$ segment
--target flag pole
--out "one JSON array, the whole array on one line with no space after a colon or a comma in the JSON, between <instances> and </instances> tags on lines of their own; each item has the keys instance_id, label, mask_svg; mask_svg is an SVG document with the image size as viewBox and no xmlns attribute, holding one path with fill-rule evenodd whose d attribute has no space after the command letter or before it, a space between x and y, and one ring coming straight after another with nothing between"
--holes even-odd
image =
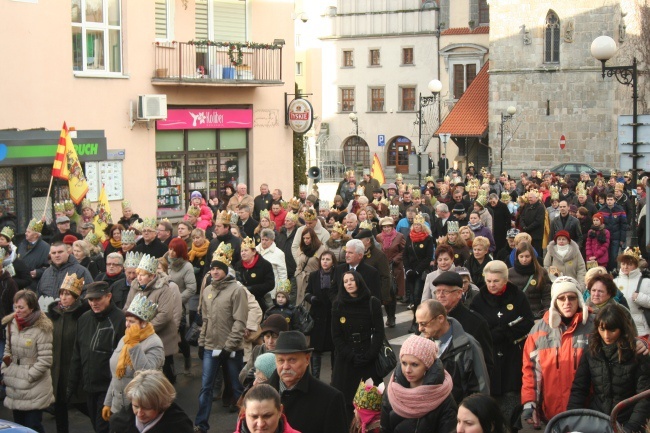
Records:
<instances>
[{"instance_id":1,"label":"flag pole","mask_svg":"<svg viewBox=\"0 0 650 433\"><path fill-rule=\"evenodd\" d=\"M45 217L47 211L47 207L50 196L54 176L51 176L51 177L46 198L46 200L43 213L41 220L43 220Z\"/></svg>"}]
</instances>

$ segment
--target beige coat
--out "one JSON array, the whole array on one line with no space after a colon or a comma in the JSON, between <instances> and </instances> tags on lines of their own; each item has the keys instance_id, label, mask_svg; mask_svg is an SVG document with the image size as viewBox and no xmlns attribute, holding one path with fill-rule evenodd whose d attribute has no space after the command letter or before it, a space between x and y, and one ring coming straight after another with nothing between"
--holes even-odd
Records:
<instances>
[{"instance_id":1,"label":"beige coat","mask_svg":"<svg viewBox=\"0 0 650 433\"><path fill-rule=\"evenodd\" d=\"M248 319L248 300L245 288L241 283L237 282L232 275L227 275L224 279L207 285L202 289L200 309L203 321L198 345L204 347L206 351L217 349L232 351L242 350L244 346L244 334Z\"/></svg>"},{"instance_id":2,"label":"beige coat","mask_svg":"<svg viewBox=\"0 0 650 433\"><path fill-rule=\"evenodd\" d=\"M2 319L2 324L7 324L7 342L4 355L12 358L9 367L3 361L1 369L4 377L7 395L4 401L4 406L11 410L38 410L46 408L54 402L53 388L51 375L53 332L52 322L42 311L40 316L33 326L19 331L13 313Z\"/></svg>"},{"instance_id":3,"label":"beige coat","mask_svg":"<svg viewBox=\"0 0 650 433\"><path fill-rule=\"evenodd\" d=\"M123 311L127 312L129 305L138 292L145 296L151 301L158 304L157 314L151 321L156 333L162 341L165 349L165 356L169 356L178 353L178 345L180 338L178 331L182 315L182 304L180 291L177 285L165 274L157 273L155 278L150 282L144 290L141 290L138 284L132 284Z\"/></svg>"},{"instance_id":4,"label":"beige coat","mask_svg":"<svg viewBox=\"0 0 650 433\"><path fill-rule=\"evenodd\" d=\"M555 279L550 270L551 267L556 267L562 276L568 276L574 278L578 281L581 292L585 291L585 281L586 267L578 246L576 242L572 240L569 246L569 250L565 256L561 257L557 252L557 247L555 241L551 241L547 247L547 252L544 258L544 266L548 272L550 279Z\"/></svg>"},{"instance_id":5,"label":"beige coat","mask_svg":"<svg viewBox=\"0 0 650 433\"><path fill-rule=\"evenodd\" d=\"M320 266L320 255L327 250L327 249L324 243L312 257L308 257L300 250L298 257L295 277L296 277L297 294L296 297L296 305L300 305L300 304L304 298L308 283L309 275L314 271L318 270Z\"/></svg>"}]
</instances>

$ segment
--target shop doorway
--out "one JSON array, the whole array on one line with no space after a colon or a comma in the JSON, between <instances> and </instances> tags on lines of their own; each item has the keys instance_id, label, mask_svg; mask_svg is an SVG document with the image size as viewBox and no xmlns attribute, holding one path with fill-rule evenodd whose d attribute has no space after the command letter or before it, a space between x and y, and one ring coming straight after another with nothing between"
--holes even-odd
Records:
<instances>
[{"instance_id":1,"label":"shop doorway","mask_svg":"<svg viewBox=\"0 0 650 433\"><path fill-rule=\"evenodd\" d=\"M411 152L411 140L403 136L398 136L391 140L388 145L387 164L389 166L394 166L396 173L409 173L409 155Z\"/></svg>"},{"instance_id":2,"label":"shop doorway","mask_svg":"<svg viewBox=\"0 0 650 433\"><path fill-rule=\"evenodd\" d=\"M344 160L343 162L346 167L354 167L355 171L362 172L363 168L370 168L370 157L368 144L364 139L358 136L351 136L346 139L343 144L344 156L343 154Z\"/></svg>"}]
</instances>

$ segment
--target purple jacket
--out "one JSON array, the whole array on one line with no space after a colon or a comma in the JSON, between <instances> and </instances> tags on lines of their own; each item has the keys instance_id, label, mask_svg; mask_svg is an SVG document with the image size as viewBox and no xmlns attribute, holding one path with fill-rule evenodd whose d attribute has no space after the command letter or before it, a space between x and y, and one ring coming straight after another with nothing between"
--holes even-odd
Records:
<instances>
[{"instance_id":1,"label":"purple jacket","mask_svg":"<svg viewBox=\"0 0 650 433\"><path fill-rule=\"evenodd\" d=\"M491 230L481 224L478 230L471 230L474 232L475 236L482 236L487 238L490 242L490 246L488 251L489 253L493 253L495 251L496 247L494 239Z\"/></svg>"}]
</instances>

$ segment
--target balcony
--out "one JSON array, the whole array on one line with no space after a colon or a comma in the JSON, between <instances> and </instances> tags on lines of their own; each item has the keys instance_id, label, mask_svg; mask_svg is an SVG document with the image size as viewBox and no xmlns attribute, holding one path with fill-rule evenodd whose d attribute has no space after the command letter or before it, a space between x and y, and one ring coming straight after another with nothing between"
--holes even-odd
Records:
<instances>
[{"instance_id":1,"label":"balcony","mask_svg":"<svg viewBox=\"0 0 650 433\"><path fill-rule=\"evenodd\" d=\"M282 86L282 45L244 43L237 46L224 43L217 43L209 41L189 42L156 42L154 46L155 50L155 68L152 84L158 86L197 86L220 87L255 87Z\"/></svg>"}]
</instances>

